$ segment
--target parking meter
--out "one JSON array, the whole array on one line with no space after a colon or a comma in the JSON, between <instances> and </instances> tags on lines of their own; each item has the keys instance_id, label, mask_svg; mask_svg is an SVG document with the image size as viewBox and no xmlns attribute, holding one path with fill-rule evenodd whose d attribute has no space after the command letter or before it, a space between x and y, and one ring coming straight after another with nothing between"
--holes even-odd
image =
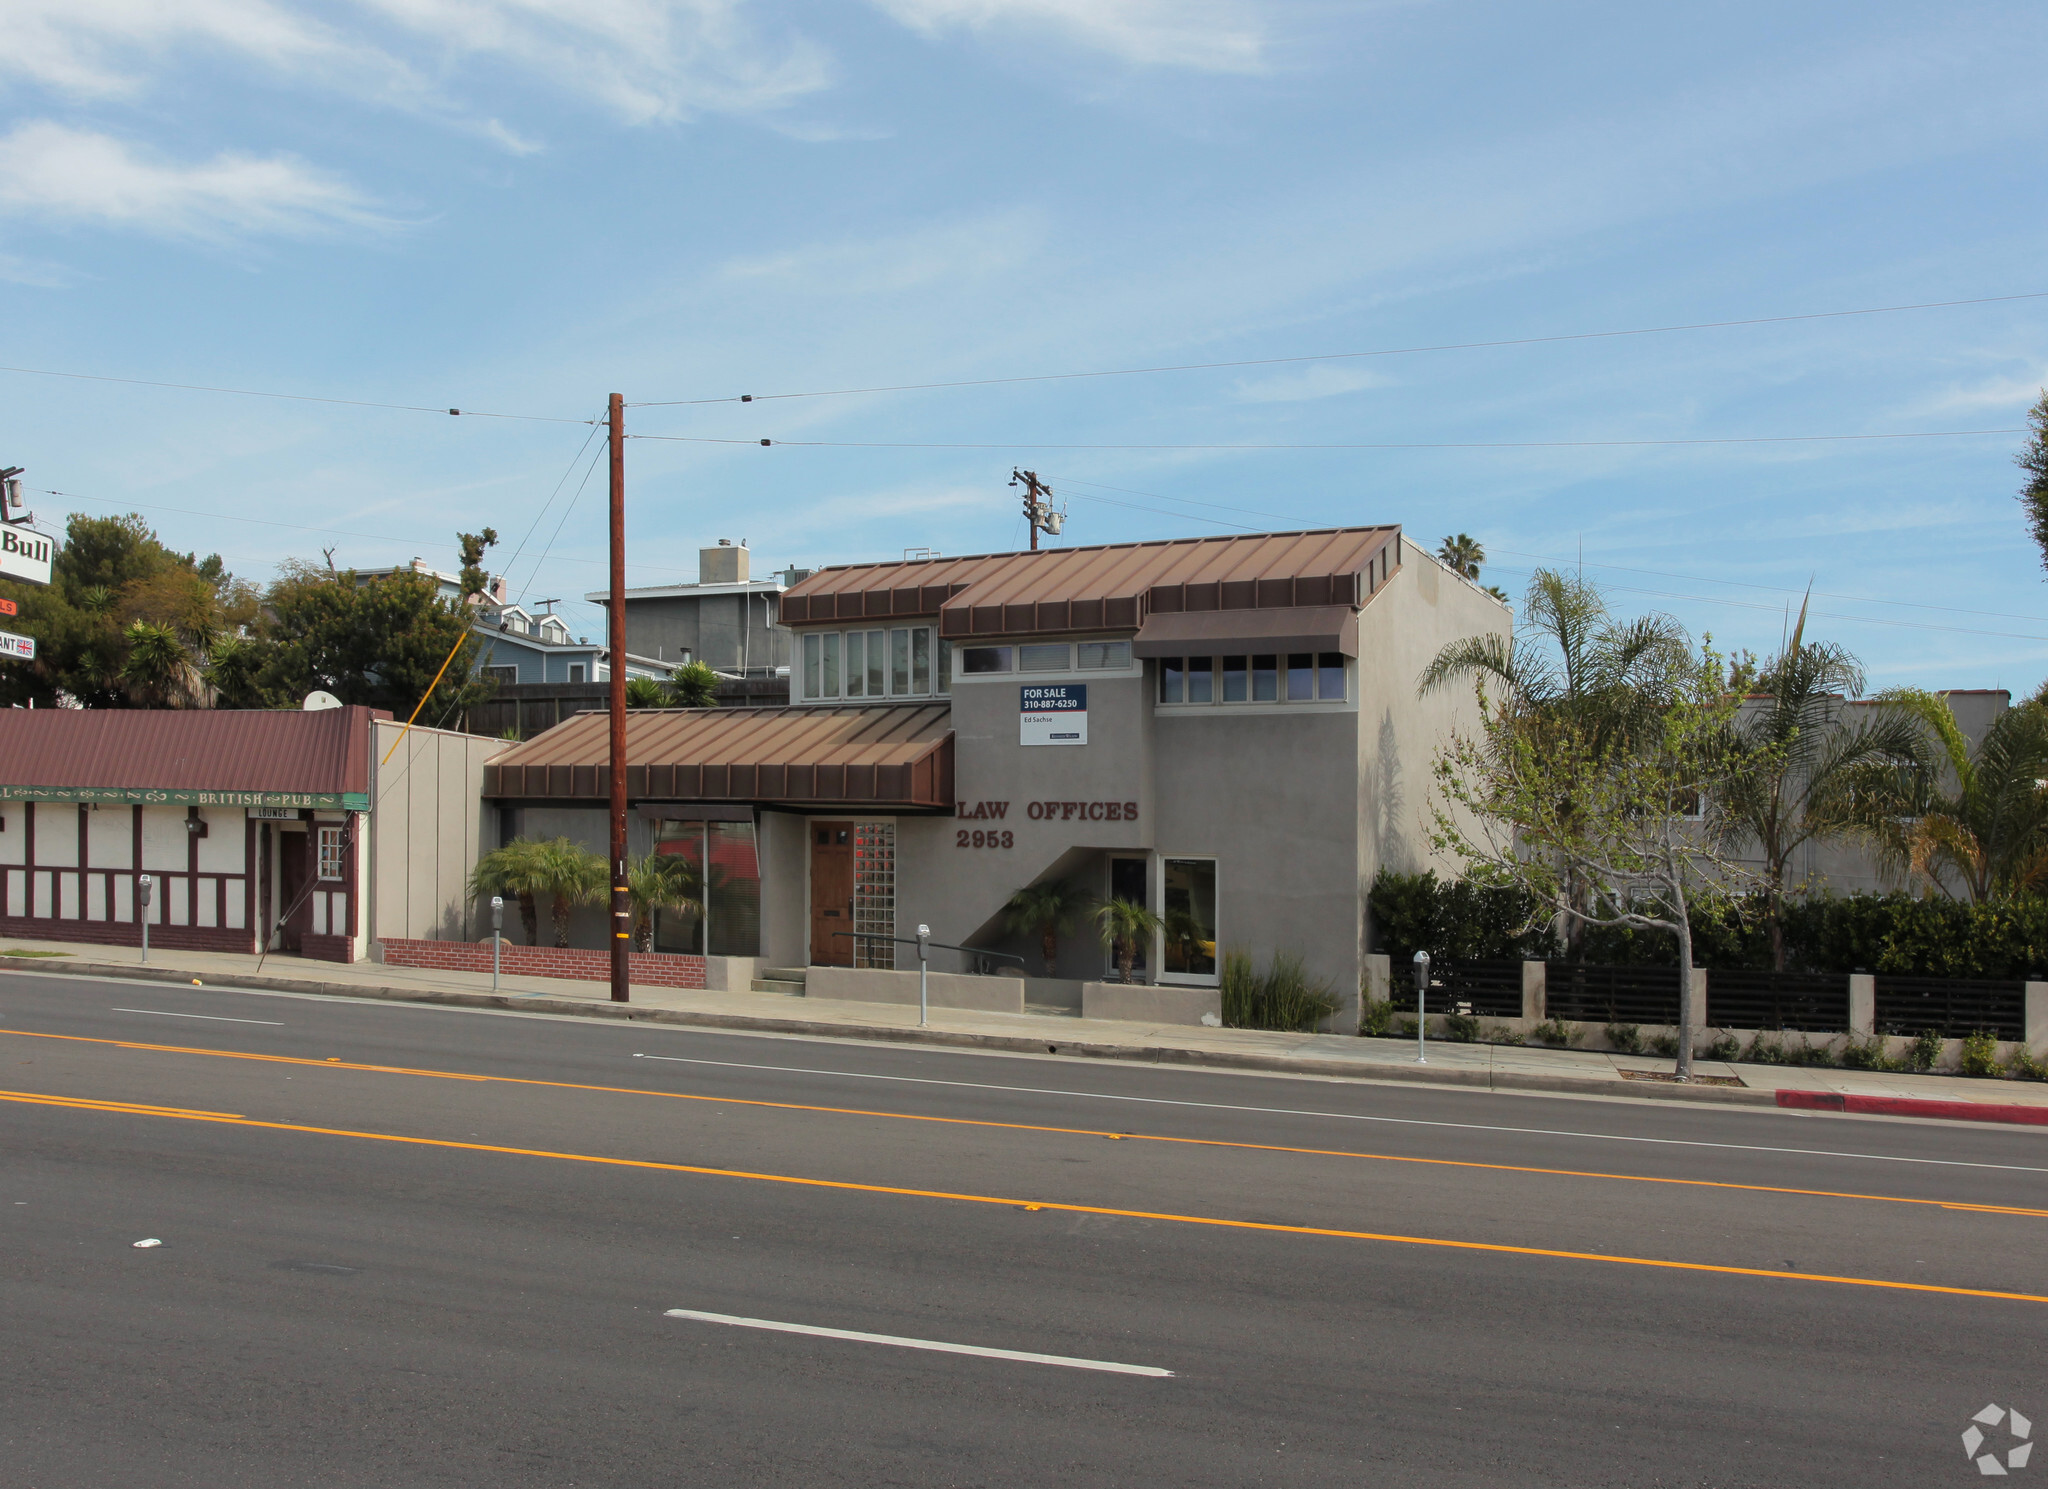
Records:
<instances>
[{"instance_id":1,"label":"parking meter","mask_svg":"<svg viewBox=\"0 0 2048 1489\"><path fill-rule=\"evenodd\" d=\"M1431 958L1425 950L1418 950L1414 955L1414 964L1417 1010L1418 1055L1416 1063L1426 1063L1426 997L1429 985Z\"/></svg>"},{"instance_id":2,"label":"parking meter","mask_svg":"<svg viewBox=\"0 0 2048 1489\"><path fill-rule=\"evenodd\" d=\"M153 880L152 875L145 873L138 876L137 889L141 927L141 960L145 965L148 960L148 952L149 922L148 909L151 899Z\"/></svg>"},{"instance_id":3,"label":"parking meter","mask_svg":"<svg viewBox=\"0 0 2048 1489\"><path fill-rule=\"evenodd\" d=\"M490 901L492 916L493 935L492 939L493 951L493 991L498 990L504 902L503 897L494 895Z\"/></svg>"}]
</instances>

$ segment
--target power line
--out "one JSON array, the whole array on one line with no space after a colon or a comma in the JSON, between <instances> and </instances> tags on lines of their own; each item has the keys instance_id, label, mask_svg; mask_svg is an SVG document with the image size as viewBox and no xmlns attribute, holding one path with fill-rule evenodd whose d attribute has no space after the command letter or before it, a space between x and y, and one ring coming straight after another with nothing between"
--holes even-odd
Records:
<instances>
[{"instance_id":1,"label":"power line","mask_svg":"<svg viewBox=\"0 0 2048 1489\"><path fill-rule=\"evenodd\" d=\"M555 500L587 448L598 432L596 421L592 421L593 426L582 444L569 463L547 500L536 514L527 531L505 566L505 573L509 576L545 514Z\"/></svg>"},{"instance_id":2,"label":"power line","mask_svg":"<svg viewBox=\"0 0 2048 1489\"><path fill-rule=\"evenodd\" d=\"M36 494L45 494L71 501L89 501L112 507L166 512L215 520L226 520L311 533L349 537L402 546L423 544L442 540L368 533L262 519L233 514L90 496L40 488ZM668 565L648 564L635 561L632 568L661 573L687 574L690 570ZM587 565L603 566L606 561L565 556L555 561Z\"/></svg>"},{"instance_id":3,"label":"power line","mask_svg":"<svg viewBox=\"0 0 2048 1489\"><path fill-rule=\"evenodd\" d=\"M1023 451L1036 450L1120 452L1224 452L1485 450L1720 446L1811 443L1836 443L2025 434L2032 432L2029 428L1993 428L1989 429L1850 434L1560 441L1293 443L1082 444L1020 441L1006 442L910 442L793 440L780 439L628 434L628 439L764 447L774 445L805 448Z\"/></svg>"},{"instance_id":4,"label":"power line","mask_svg":"<svg viewBox=\"0 0 2048 1489\"><path fill-rule=\"evenodd\" d=\"M1990 297L1615 330L1265 358L849 388L638 403L632 407L666 407L935 390L1284 365L1453 351L1516 347L1867 316L2048 298L2048 291Z\"/></svg>"},{"instance_id":5,"label":"power line","mask_svg":"<svg viewBox=\"0 0 2048 1489\"><path fill-rule=\"evenodd\" d=\"M552 548L585 489L599 459L607 453L607 447L602 447L592 455L583 477L569 503L565 505L562 516L530 573L526 585L520 590L520 600L524 601L537 578L539 569L545 562Z\"/></svg>"},{"instance_id":6,"label":"power line","mask_svg":"<svg viewBox=\"0 0 2048 1489\"><path fill-rule=\"evenodd\" d=\"M453 407L429 407L209 385L192 385L132 378L0 365L0 372L188 391L196 391L354 407L533 422L584 423L592 421L556 417L505 413Z\"/></svg>"}]
</instances>

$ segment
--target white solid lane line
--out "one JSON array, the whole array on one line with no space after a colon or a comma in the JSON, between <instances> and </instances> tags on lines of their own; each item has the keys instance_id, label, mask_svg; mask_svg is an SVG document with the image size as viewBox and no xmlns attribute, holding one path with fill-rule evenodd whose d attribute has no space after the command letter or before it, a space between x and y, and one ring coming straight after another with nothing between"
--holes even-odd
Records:
<instances>
[{"instance_id":1,"label":"white solid lane line","mask_svg":"<svg viewBox=\"0 0 2048 1489\"><path fill-rule=\"evenodd\" d=\"M270 1025L281 1027L285 1025L280 1021L275 1021L202 1015L155 1010L145 1010L126 1008L114 1008L110 1011L158 1016Z\"/></svg>"},{"instance_id":2,"label":"white solid lane line","mask_svg":"<svg viewBox=\"0 0 2048 1489\"><path fill-rule=\"evenodd\" d=\"M665 1316L731 1326L996 1359L1159 1378L1173 1378L1174 1372L1154 1367L902 1337L672 1308Z\"/></svg>"},{"instance_id":3,"label":"white solid lane line","mask_svg":"<svg viewBox=\"0 0 2048 1489\"><path fill-rule=\"evenodd\" d=\"M632 1058L728 1068L885 1081L1258 1114L1297 1116L1470 1131L1578 1138L1605 1141L1960 1167L2024 1173L2048 1173L2045 1167L1758 1145L1464 1123L1313 1110L1275 1108L1094 1092L1038 1088L880 1074L642 1054L637 1052Z\"/></svg>"}]
</instances>

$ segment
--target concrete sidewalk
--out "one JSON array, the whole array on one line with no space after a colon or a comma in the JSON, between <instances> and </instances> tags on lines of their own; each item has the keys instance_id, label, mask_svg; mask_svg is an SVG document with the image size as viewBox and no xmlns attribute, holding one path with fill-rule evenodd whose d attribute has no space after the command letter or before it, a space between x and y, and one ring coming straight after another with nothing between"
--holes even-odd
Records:
<instances>
[{"instance_id":1,"label":"concrete sidewalk","mask_svg":"<svg viewBox=\"0 0 2048 1489\"><path fill-rule=\"evenodd\" d=\"M1602 1052L1431 1041L1419 1066L1414 1041L1092 1020L1066 1016L933 1009L928 1027L918 1028L916 1006L841 1001L767 993L635 988L631 1004L613 1004L605 984L506 975L494 994L488 974L433 971L375 963L335 964L277 955L258 962L248 955L152 949L146 968L135 950L72 943L11 941L0 946L1 965L24 971L188 983L196 977L204 986L289 991L723 1028L1360 1079L1655 1100L1775 1106L1779 1091L2048 1109L2048 1083L1698 1061L1695 1074L1740 1083L1683 1085L1641 1078L1670 1070L1669 1060Z\"/></svg>"}]
</instances>

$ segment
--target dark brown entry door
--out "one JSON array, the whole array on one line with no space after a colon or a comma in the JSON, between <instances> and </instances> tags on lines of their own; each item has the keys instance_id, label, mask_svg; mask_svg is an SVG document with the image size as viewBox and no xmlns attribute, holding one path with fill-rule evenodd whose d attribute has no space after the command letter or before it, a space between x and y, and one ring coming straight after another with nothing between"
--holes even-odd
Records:
<instances>
[{"instance_id":1,"label":"dark brown entry door","mask_svg":"<svg viewBox=\"0 0 2048 1489\"><path fill-rule=\"evenodd\" d=\"M302 953L302 938L311 921L310 897L304 895L308 880L308 832L280 831L278 835L279 881L278 914L285 916L279 941L279 950L291 953Z\"/></svg>"},{"instance_id":2,"label":"dark brown entry door","mask_svg":"<svg viewBox=\"0 0 2048 1489\"><path fill-rule=\"evenodd\" d=\"M853 966L855 943L842 933L853 931L852 908L854 886L853 825L849 822L811 822L811 915L810 960L814 965Z\"/></svg>"}]
</instances>

